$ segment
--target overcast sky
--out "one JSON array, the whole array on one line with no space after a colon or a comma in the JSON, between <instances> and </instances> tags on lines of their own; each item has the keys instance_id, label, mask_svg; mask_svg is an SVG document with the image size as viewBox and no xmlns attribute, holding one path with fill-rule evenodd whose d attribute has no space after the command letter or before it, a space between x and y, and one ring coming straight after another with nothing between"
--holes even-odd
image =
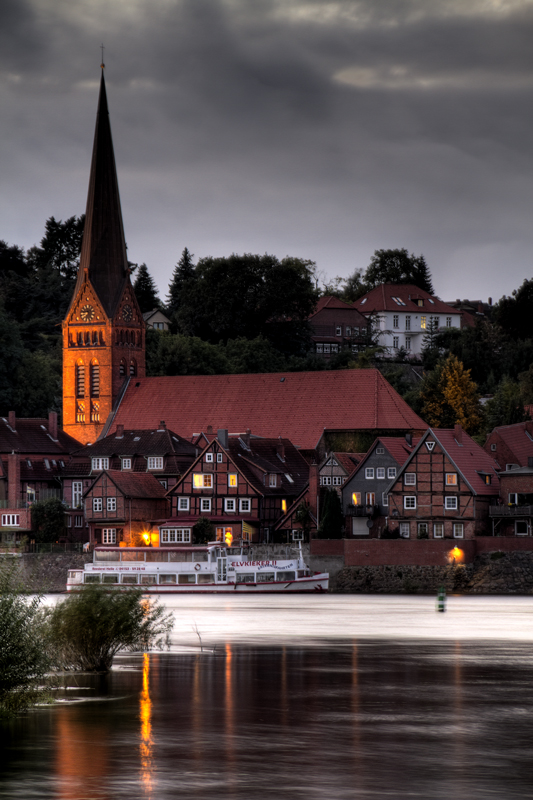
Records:
<instances>
[{"instance_id":1,"label":"overcast sky","mask_svg":"<svg viewBox=\"0 0 533 800\"><path fill-rule=\"evenodd\" d=\"M40 241L47 217L61 219L84 213L97 102L101 41L105 46L106 79L129 259L147 263L164 296L175 264L186 245L197 257L247 252L297 256L315 261L324 277L345 276L367 266L374 249L404 247L427 258L437 293L444 299L501 297L532 277L533 211L533 0L101 0L2 0L0 8L0 239L27 248Z\"/></svg>"}]
</instances>

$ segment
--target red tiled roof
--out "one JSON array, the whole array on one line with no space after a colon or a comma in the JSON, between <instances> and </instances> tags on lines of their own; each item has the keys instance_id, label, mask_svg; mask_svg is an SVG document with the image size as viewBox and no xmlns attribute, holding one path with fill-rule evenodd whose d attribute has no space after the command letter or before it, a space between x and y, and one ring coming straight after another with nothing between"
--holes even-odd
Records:
<instances>
[{"instance_id":1,"label":"red tiled roof","mask_svg":"<svg viewBox=\"0 0 533 800\"><path fill-rule=\"evenodd\" d=\"M140 499L155 499L164 498L167 491L152 473L130 473L117 470L107 470L106 473L125 496Z\"/></svg>"},{"instance_id":2,"label":"red tiled roof","mask_svg":"<svg viewBox=\"0 0 533 800\"><path fill-rule=\"evenodd\" d=\"M346 472L349 476L366 454L337 452L333 452L328 455L328 460L331 455Z\"/></svg>"},{"instance_id":3,"label":"red tiled roof","mask_svg":"<svg viewBox=\"0 0 533 800\"><path fill-rule=\"evenodd\" d=\"M333 296L326 295L321 297L318 301L314 311L309 318L310 319L316 314L323 310L324 308L349 310L353 308L353 305Z\"/></svg>"},{"instance_id":4,"label":"red tiled roof","mask_svg":"<svg viewBox=\"0 0 533 800\"><path fill-rule=\"evenodd\" d=\"M116 429L117 424L123 424L125 429L154 426L163 417L169 427L186 437L211 425L213 429L226 428L231 433L245 432L249 427L254 434L270 438L289 438L297 447L308 449L316 448L324 430L425 430L427 426L390 385L377 369L312 372L228 375L214 376L186 376L142 378L131 381L112 422L110 433Z\"/></svg>"},{"instance_id":5,"label":"red tiled roof","mask_svg":"<svg viewBox=\"0 0 533 800\"><path fill-rule=\"evenodd\" d=\"M532 425L530 421L510 425L497 427L493 429L486 442L485 447L489 446L494 440L493 435L497 434L512 453L516 462L521 466L528 466L528 457L533 456L533 439L527 431L532 429ZM505 464L500 464L501 468L505 468Z\"/></svg>"},{"instance_id":6,"label":"red tiled roof","mask_svg":"<svg viewBox=\"0 0 533 800\"><path fill-rule=\"evenodd\" d=\"M421 308L415 304L417 299L424 299L424 310L429 313L454 314L460 314L461 312L445 303L435 296L413 285L389 284L381 284L362 297L353 302L353 306L366 315L376 311L413 311ZM392 297L398 297L406 305L400 305L394 301Z\"/></svg>"}]
</instances>

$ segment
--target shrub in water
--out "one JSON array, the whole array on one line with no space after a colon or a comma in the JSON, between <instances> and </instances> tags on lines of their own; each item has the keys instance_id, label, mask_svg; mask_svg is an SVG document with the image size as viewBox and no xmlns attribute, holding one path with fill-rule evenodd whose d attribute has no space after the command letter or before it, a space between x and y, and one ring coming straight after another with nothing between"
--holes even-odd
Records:
<instances>
[{"instance_id":1,"label":"shrub in water","mask_svg":"<svg viewBox=\"0 0 533 800\"><path fill-rule=\"evenodd\" d=\"M88 585L79 592L58 603L49 613L48 620L50 642L54 652L56 663L63 668L96 671L109 671L114 655L120 650L140 651L163 647L173 626L173 617L156 601L149 600L143 595L142 590L134 589L123 591L106 591L100 586Z\"/></svg>"}]
</instances>

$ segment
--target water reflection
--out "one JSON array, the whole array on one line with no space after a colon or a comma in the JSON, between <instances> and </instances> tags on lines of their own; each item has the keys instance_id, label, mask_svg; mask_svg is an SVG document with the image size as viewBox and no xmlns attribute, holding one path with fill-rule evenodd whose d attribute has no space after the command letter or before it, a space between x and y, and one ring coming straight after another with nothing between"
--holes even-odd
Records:
<instances>
[{"instance_id":1,"label":"water reflection","mask_svg":"<svg viewBox=\"0 0 533 800\"><path fill-rule=\"evenodd\" d=\"M150 674L150 656L144 653L143 658L142 685L142 691L140 695L140 710L141 732L140 748L141 784L144 789L145 797L151 800L153 791L152 730L152 702L150 696L150 688L149 684Z\"/></svg>"}]
</instances>

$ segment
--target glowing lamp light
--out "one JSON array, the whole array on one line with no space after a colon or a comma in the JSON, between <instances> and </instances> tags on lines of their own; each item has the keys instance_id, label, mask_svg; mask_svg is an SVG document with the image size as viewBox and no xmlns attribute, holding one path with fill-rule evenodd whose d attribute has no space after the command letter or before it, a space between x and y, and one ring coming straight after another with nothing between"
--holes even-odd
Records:
<instances>
[{"instance_id":1,"label":"glowing lamp light","mask_svg":"<svg viewBox=\"0 0 533 800\"><path fill-rule=\"evenodd\" d=\"M464 560L464 551L459 548L460 547L455 546L449 553L449 561L452 563L462 563Z\"/></svg>"},{"instance_id":2,"label":"glowing lamp light","mask_svg":"<svg viewBox=\"0 0 533 800\"><path fill-rule=\"evenodd\" d=\"M228 546L231 546L233 540L233 536L231 530L226 530L225 535L225 541Z\"/></svg>"},{"instance_id":3,"label":"glowing lamp light","mask_svg":"<svg viewBox=\"0 0 533 800\"><path fill-rule=\"evenodd\" d=\"M143 532L142 534L142 538L146 545L150 545L150 533L148 532Z\"/></svg>"},{"instance_id":4,"label":"glowing lamp light","mask_svg":"<svg viewBox=\"0 0 533 800\"><path fill-rule=\"evenodd\" d=\"M357 493L354 492L352 495L352 501L354 506L357 505L358 505Z\"/></svg>"},{"instance_id":5,"label":"glowing lamp light","mask_svg":"<svg viewBox=\"0 0 533 800\"><path fill-rule=\"evenodd\" d=\"M287 501L284 499L283 498L281 504L282 508L282 512L285 513L286 513L287 509Z\"/></svg>"}]
</instances>

